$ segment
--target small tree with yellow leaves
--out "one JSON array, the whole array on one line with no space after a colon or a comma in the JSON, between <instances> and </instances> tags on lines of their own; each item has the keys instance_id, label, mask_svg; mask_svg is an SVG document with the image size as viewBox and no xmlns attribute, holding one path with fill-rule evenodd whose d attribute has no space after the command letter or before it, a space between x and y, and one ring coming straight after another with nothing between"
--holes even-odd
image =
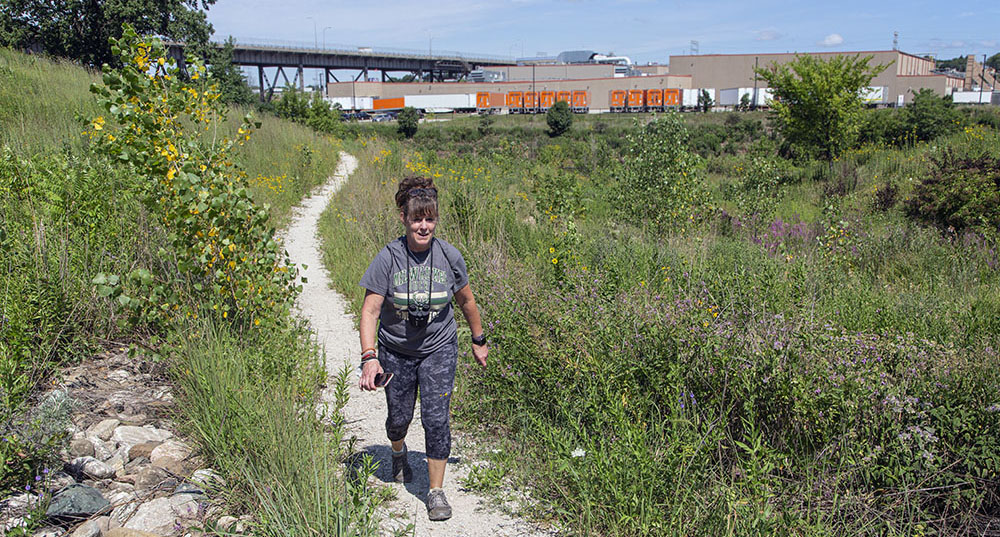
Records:
<instances>
[{"instance_id":1,"label":"small tree with yellow leaves","mask_svg":"<svg viewBox=\"0 0 1000 537\"><path fill-rule=\"evenodd\" d=\"M133 312L132 320L158 326L209 314L243 326L257 326L288 306L297 291L296 272L268 224L268 207L254 204L245 174L232 162L231 153L248 141L257 124L248 115L236 131L226 134L223 122L226 111L217 86L209 82L204 65L189 57L189 77L183 80L176 64L158 40L142 40L131 27L126 27L122 39L112 40L112 49L123 67L103 69L103 83L91 86L109 116L92 119L88 133L99 150L131 168L144 182L143 197L153 232L162 235L169 247L158 249L158 261L124 276L101 274L94 280L99 294L113 297Z\"/></svg>"}]
</instances>

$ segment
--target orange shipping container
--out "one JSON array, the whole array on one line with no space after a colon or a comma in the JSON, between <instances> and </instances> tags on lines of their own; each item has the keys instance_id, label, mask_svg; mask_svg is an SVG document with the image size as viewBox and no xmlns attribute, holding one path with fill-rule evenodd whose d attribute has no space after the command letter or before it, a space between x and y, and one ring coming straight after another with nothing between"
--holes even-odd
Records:
<instances>
[{"instance_id":1,"label":"orange shipping container","mask_svg":"<svg viewBox=\"0 0 1000 537\"><path fill-rule=\"evenodd\" d=\"M571 97L572 93L569 91L559 91L557 94L556 101L562 101L568 103L566 104L571 104Z\"/></svg>"},{"instance_id":2,"label":"orange shipping container","mask_svg":"<svg viewBox=\"0 0 1000 537\"><path fill-rule=\"evenodd\" d=\"M663 103L663 91L659 89L650 89L646 91L646 103L648 107L653 108L658 108L662 107Z\"/></svg>"},{"instance_id":3,"label":"orange shipping container","mask_svg":"<svg viewBox=\"0 0 1000 537\"><path fill-rule=\"evenodd\" d=\"M630 111L637 111L641 110L644 105L644 90L634 89L632 90L628 90L628 107Z\"/></svg>"},{"instance_id":4,"label":"orange shipping container","mask_svg":"<svg viewBox=\"0 0 1000 537\"><path fill-rule=\"evenodd\" d=\"M505 103L505 94L497 92L477 92L476 97L476 105L477 109L491 109L502 108Z\"/></svg>"},{"instance_id":5,"label":"orange shipping container","mask_svg":"<svg viewBox=\"0 0 1000 537\"><path fill-rule=\"evenodd\" d=\"M538 92L524 92L524 107L528 109L534 109L538 107Z\"/></svg>"},{"instance_id":6,"label":"orange shipping container","mask_svg":"<svg viewBox=\"0 0 1000 537\"><path fill-rule=\"evenodd\" d=\"M398 98L393 98L375 99L373 102L373 110L386 110L401 109L405 106L403 96Z\"/></svg>"},{"instance_id":7,"label":"orange shipping container","mask_svg":"<svg viewBox=\"0 0 1000 537\"><path fill-rule=\"evenodd\" d=\"M663 102L664 106L671 106L673 107L680 106L682 101L680 89L663 89Z\"/></svg>"},{"instance_id":8,"label":"orange shipping container","mask_svg":"<svg viewBox=\"0 0 1000 537\"><path fill-rule=\"evenodd\" d=\"M554 105L556 99L556 95L554 91L541 91L540 94L540 105L543 110L546 110L550 108Z\"/></svg>"},{"instance_id":9,"label":"orange shipping container","mask_svg":"<svg viewBox=\"0 0 1000 537\"><path fill-rule=\"evenodd\" d=\"M506 103L509 108L518 109L523 108L523 96L522 92L518 91L514 91L512 92L508 92L506 96Z\"/></svg>"},{"instance_id":10,"label":"orange shipping container","mask_svg":"<svg viewBox=\"0 0 1000 537\"><path fill-rule=\"evenodd\" d=\"M610 106L612 110L624 109L626 105L626 98L627 94L625 90L612 90L610 93Z\"/></svg>"},{"instance_id":11,"label":"orange shipping container","mask_svg":"<svg viewBox=\"0 0 1000 537\"><path fill-rule=\"evenodd\" d=\"M572 92L572 106L575 111L586 111L589 107L589 92L581 90L576 90Z\"/></svg>"}]
</instances>

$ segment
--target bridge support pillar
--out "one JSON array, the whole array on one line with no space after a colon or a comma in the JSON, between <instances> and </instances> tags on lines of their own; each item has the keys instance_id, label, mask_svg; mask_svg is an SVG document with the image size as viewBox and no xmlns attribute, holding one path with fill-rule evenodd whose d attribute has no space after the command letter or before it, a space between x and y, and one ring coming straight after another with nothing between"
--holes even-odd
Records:
<instances>
[{"instance_id":1,"label":"bridge support pillar","mask_svg":"<svg viewBox=\"0 0 1000 537\"><path fill-rule=\"evenodd\" d=\"M297 73L296 76L299 82L299 87L300 91L304 92L304 86L305 88L304 79L304 70L303 65L300 64L297 69Z\"/></svg>"}]
</instances>

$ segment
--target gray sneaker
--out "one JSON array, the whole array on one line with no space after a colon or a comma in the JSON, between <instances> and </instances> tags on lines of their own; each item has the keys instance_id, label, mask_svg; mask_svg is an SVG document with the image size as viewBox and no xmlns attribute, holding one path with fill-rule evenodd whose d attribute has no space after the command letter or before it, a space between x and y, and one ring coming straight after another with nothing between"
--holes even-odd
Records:
<instances>
[{"instance_id":1,"label":"gray sneaker","mask_svg":"<svg viewBox=\"0 0 1000 537\"><path fill-rule=\"evenodd\" d=\"M452 510L447 500L443 489L437 488L430 490L427 497L428 518L432 521L442 521L451 518L452 514Z\"/></svg>"},{"instance_id":2,"label":"gray sneaker","mask_svg":"<svg viewBox=\"0 0 1000 537\"><path fill-rule=\"evenodd\" d=\"M404 443L402 454L392 453L391 457L392 461L392 479L397 482L408 483L412 481L413 477L413 473L407 459L408 451Z\"/></svg>"}]
</instances>

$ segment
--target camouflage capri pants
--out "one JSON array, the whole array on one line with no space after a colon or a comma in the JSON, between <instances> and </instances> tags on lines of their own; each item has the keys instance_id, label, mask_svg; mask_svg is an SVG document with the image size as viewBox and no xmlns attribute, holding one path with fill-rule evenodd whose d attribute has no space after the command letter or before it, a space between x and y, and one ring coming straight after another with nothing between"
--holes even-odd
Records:
<instances>
[{"instance_id":1,"label":"camouflage capri pants","mask_svg":"<svg viewBox=\"0 0 1000 537\"><path fill-rule=\"evenodd\" d=\"M391 442L404 439L413 417L416 397L419 388L422 425L425 433L425 451L428 458L445 460L449 458L451 445L450 424L450 403L454 383L457 360L457 337L435 352L425 357L414 357L397 353L380 345L379 361L384 371L393 373L393 378L385 388L388 411L386 422L387 436Z\"/></svg>"}]
</instances>

